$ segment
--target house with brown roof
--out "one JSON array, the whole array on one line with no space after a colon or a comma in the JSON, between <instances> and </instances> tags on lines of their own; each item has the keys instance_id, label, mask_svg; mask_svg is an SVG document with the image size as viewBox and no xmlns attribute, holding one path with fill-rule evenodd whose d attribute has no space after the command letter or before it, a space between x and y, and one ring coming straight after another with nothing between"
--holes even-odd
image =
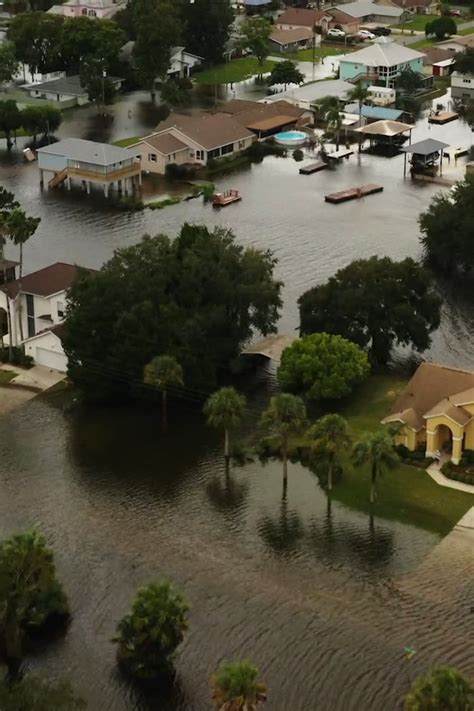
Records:
<instances>
[{"instance_id":1,"label":"house with brown roof","mask_svg":"<svg viewBox=\"0 0 474 711\"><path fill-rule=\"evenodd\" d=\"M435 47L429 47L423 50L424 57L423 60L423 73L434 76L442 76L449 75L453 69L455 64L455 59L452 51L434 46Z\"/></svg>"},{"instance_id":2,"label":"house with brown roof","mask_svg":"<svg viewBox=\"0 0 474 711\"><path fill-rule=\"evenodd\" d=\"M321 27L324 33L328 30L332 18L328 13L324 11L305 8L288 7L276 20L275 25L276 29L284 30L307 29L313 32L315 27Z\"/></svg>"},{"instance_id":3,"label":"house with brown roof","mask_svg":"<svg viewBox=\"0 0 474 711\"><path fill-rule=\"evenodd\" d=\"M423 363L419 367L395 403L390 413L381 421L385 424L399 423L401 428L396 438L397 443L402 444L412 451L416 450L420 445L424 447L427 457L433 456L437 451L450 453L452 462L458 464L465 449L474 450L474 372L431 363Z\"/></svg>"},{"instance_id":4,"label":"house with brown roof","mask_svg":"<svg viewBox=\"0 0 474 711\"><path fill-rule=\"evenodd\" d=\"M360 28L360 20L344 11L343 9L335 7L328 9L327 13L331 16L331 21L329 25L332 28L342 29L347 34L354 34L358 32Z\"/></svg>"},{"instance_id":5,"label":"house with brown roof","mask_svg":"<svg viewBox=\"0 0 474 711\"><path fill-rule=\"evenodd\" d=\"M274 29L271 34L269 39L270 43L271 51L280 53L293 52L312 46L312 40L314 36L313 29L301 27L303 28L287 29Z\"/></svg>"},{"instance_id":6,"label":"house with brown roof","mask_svg":"<svg viewBox=\"0 0 474 711\"><path fill-rule=\"evenodd\" d=\"M169 164L204 166L210 160L240 152L249 147L255 139L254 133L237 121L234 117L221 112L199 112L188 114L171 113L169 117L158 125L157 131L143 138L128 149L141 159L142 171L164 175Z\"/></svg>"},{"instance_id":7,"label":"house with brown roof","mask_svg":"<svg viewBox=\"0 0 474 711\"><path fill-rule=\"evenodd\" d=\"M280 131L306 126L312 118L311 112L297 107L288 101L284 100L278 100L267 103L234 99L225 103L220 107L220 111L231 116L243 126L254 133L260 139L268 137Z\"/></svg>"},{"instance_id":8,"label":"house with brown roof","mask_svg":"<svg viewBox=\"0 0 474 711\"><path fill-rule=\"evenodd\" d=\"M8 331L3 335L4 343L16 346L24 345L26 355L31 355L36 363L63 372L67 371L67 359L62 348L58 327L64 320L65 316L67 292L82 271L82 267L62 262L58 262L17 279L14 272L0 287L0 310L7 314L6 322Z\"/></svg>"},{"instance_id":9,"label":"house with brown roof","mask_svg":"<svg viewBox=\"0 0 474 711\"><path fill-rule=\"evenodd\" d=\"M415 14L438 14L438 9L439 3L435 0L376 0L377 4L388 5L392 5L398 7Z\"/></svg>"}]
</instances>

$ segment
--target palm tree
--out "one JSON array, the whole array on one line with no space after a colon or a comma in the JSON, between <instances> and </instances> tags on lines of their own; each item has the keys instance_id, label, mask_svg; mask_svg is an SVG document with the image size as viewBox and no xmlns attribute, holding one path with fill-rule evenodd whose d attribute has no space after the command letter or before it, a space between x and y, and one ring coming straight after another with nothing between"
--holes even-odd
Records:
<instances>
[{"instance_id":1,"label":"palm tree","mask_svg":"<svg viewBox=\"0 0 474 711\"><path fill-rule=\"evenodd\" d=\"M353 454L353 461L356 466L361 466L369 462L371 469L370 503L374 504L375 498L375 487L377 479L385 470L395 467L398 461L398 457L393 448L392 442L385 432L381 431L371 435L367 439L357 442L354 447Z\"/></svg>"},{"instance_id":2,"label":"palm tree","mask_svg":"<svg viewBox=\"0 0 474 711\"><path fill-rule=\"evenodd\" d=\"M404 707L405 711L468 711L474 707L474 689L467 679L455 669L441 666L432 670L426 675L415 680L405 698Z\"/></svg>"},{"instance_id":3,"label":"palm tree","mask_svg":"<svg viewBox=\"0 0 474 711\"><path fill-rule=\"evenodd\" d=\"M327 488L330 493L332 490L334 469L340 452L349 447L351 440L348 433L347 424L344 418L336 414L327 414L317 421L308 431L308 435L313 442L313 447L316 452L324 454L327 459L328 465L328 477Z\"/></svg>"},{"instance_id":4,"label":"palm tree","mask_svg":"<svg viewBox=\"0 0 474 711\"><path fill-rule=\"evenodd\" d=\"M258 670L252 663L245 661L234 663L224 663L211 678L210 683L213 691L212 698L216 711L258 711L266 701L266 685L258 680Z\"/></svg>"},{"instance_id":5,"label":"palm tree","mask_svg":"<svg viewBox=\"0 0 474 711\"><path fill-rule=\"evenodd\" d=\"M362 108L365 101L369 95L368 89L359 81L354 89L351 93L349 97L349 101L356 102L358 103L359 113L359 127L362 127ZM359 153L361 152L362 144L362 133L359 133Z\"/></svg>"},{"instance_id":6,"label":"palm tree","mask_svg":"<svg viewBox=\"0 0 474 711\"><path fill-rule=\"evenodd\" d=\"M21 294L23 267L23 246L35 232L42 218L28 217L22 209L14 208L8 217L7 227L10 238L16 246L19 246L19 274L18 304L19 326L21 342L23 340L23 323L21 311Z\"/></svg>"},{"instance_id":7,"label":"palm tree","mask_svg":"<svg viewBox=\"0 0 474 711\"><path fill-rule=\"evenodd\" d=\"M183 371L181 366L173 356L167 355L162 355L154 358L144 367L144 383L159 389L162 393L162 424L165 429L167 426L167 394L169 389L175 387L183 387Z\"/></svg>"},{"instance_id":8,"label":"palm tree","mask_svg":"<svg viewBox=\"0 0 474 711\"><path fill-rule=\"evenodd\" d=\"M299 433L303 430L306 418L306 409L304 403L299 397L287 393L283 393L272 397L268 407L263 413L261 419L261 424L269 428L270 432L279 438L282 457L283 459L283 478L284 490L286 490L287 482L287 475L288 449L289 437Z\"/></svg>"},{"instance_id":9,"label":"palm tree","mask_svg":"<svg viewBox=\"0 0 474 711\"><path fill-rule=\"evenodd\" d=\"M342 116L340 112L340 105L338 97L334 96L326 96L321 102L318 107L318 111L326 122L328 129L333 131L334 133L336 144L336 150L339 150L340 134L340 130L342 126Z\"/></svg>"},{"instance_id":10,"label":"palm tree","mask_svg":"<svg viewBox=\"0 0 474 711\"><path fill-rule=\"evenodd\" d=\"M240 425L243 417L246 405L246 398L240 394L232 387L223 387L211 395L206 402L204 408L204 414L206 415L208 424L218 429L224 429L225 440L224 445L224 453L226 468L228 468L230 458L231 444L231 431Z\"/></svg>"}]
</instances>

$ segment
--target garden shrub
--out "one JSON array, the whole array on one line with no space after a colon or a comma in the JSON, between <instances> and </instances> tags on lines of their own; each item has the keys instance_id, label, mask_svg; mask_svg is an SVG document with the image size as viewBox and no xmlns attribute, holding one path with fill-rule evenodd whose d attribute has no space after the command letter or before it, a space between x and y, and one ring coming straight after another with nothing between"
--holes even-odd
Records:
<instances>
[{"instance_id":1,"label":"garden shrub","mask_svg":"<svg viewBox=\"0 0 474 711\"><path fill-rule=\"evenodd\" d=\"M294 150L292 154L293 158L296 162L301 162L304 158L304 154L302 150L298 148Z\"/></svg>"},{"instance_id":2,"label":"garden shrub","mask_svg":"<svg viewBox=\"0 0 474 711\"><path fill-rule=\"evenodd\" d=\"M0 348L0 362L9 363L13 365L17 365L21 367L29 368L34 365L34 361L32 357L28 355L26 355L21 347L12 347L12 356L10 359L10 353L9 348L3 347L5 348Z\"/></svg>"}]
</instances>

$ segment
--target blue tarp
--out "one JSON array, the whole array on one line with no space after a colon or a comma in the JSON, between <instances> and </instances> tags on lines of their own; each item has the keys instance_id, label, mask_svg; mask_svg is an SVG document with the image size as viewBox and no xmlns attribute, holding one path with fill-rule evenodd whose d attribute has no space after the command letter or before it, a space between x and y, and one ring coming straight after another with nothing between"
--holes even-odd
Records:
<instances>
[{"instance_id":1,"label":"blue tarp","mask_svg":"<svg viewBox=\"0 0 474 711\"><path fill-rule=\"evenodd\" d=\"M362 110L362 116L367 119L384 120L399 120L400 118L405 112L401 110L382 107L370 106L363 105ZM345 111L348 113L359 114L359 105L355 103L345 105Z\"/></svg>"},{"instance_id":2,"label":"blue tarp","mask_svg":"<svg viewBox=\"0 0 474 711\"><path fill-rule=\"evenodd\" d=\"M270 0L244 0L245 5L254 7L261 6L268 4L272 1Z\"/></svg>"}]
</instances>

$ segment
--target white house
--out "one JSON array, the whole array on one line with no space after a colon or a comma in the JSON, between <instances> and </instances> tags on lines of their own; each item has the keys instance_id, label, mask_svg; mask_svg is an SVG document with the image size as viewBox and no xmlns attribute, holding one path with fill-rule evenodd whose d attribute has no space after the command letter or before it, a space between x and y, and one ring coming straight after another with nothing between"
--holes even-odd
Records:
<instances>
[{"instance_id":1,"label":"white house","mask_svg":"<svg viewBox=\"0 0 474 711\"><path fill-rule=\"evenodd\" d=\"M61 5L53 5L47 12L51 14L61 15L65 17L76 17L85 16L93 18L110 19L118 11L125 8L126 4L125 0L67 0Z\"/></svg>"},{"instance_id":2,"label":"white house","mask_svg":"<svg viewBox=\"0 0 474 711\"><path fill-rule=\"evenodd\" d=\"M140 159L142 171L164 175L168 164L185 165L206 165L209 160L243 151L255 140L255 134L243 126L231 116L221 113L207 113L183 115L173 113L158 126L159 130L136 143L128 148Z\"/></svg>"},{"instance_id":3,"label":"white house","mask_svg":"<svg viewBox=\"0 0 474 711\"><path fill-rule=\"evenodd\" d=\"M451 95L453 99L460 99L464 102L468 103L474 99L474 74L461 74L460 72L454 71L451 76Z\"/></svg>"},{"instance_id":4,"label":"white house","mask_svg":"<svg viewBox=\"0 0 474 711\"><path fill-rule=\"evenodd\" d=\"M182 78L190 76L194 68L202 64L204 58L198 55L193 54L189 52L182 46L171 47L170 54L170 63L166 74L171 77L178 77ZM123 61L130 62L132 58L133 50L135 42L131 39L122 46L118 57Z\"/></svg>"},{"instance_id":5,"label":"white house","mask_svg":"<svg viewBox=\"0 0 474 711\"><path fill-rule=\"evenodd\" d=\"M81 84L80 75L62 76L62 77L48 81L24 85L21 88L29 93L32 98L38 98L48 100L56 103L61 107L66 108L75 105L83 105L89 103L88 92ZM123 80L119 78L109 76L108 78L117 90L121 87Z\"/></svg>"},{"instance_id":6,"label":"white house","mask_svg":"<svg viewBox=\"0 0 474 711\"><path fill-rule=\"evenodd\" d=\"M9 315L6 320L9 330L4 336L4 343L16 346L24 345L25 353L32 356L36 363L61 371L67 371L67 360L61 345L61 331L59 327L64 320L68 289L79 275L81 268L68 263L58 262L47 267L23 276L21 282L17 279L8 280L0 286L0 310Z\"/></svg>"}]
</instances>

